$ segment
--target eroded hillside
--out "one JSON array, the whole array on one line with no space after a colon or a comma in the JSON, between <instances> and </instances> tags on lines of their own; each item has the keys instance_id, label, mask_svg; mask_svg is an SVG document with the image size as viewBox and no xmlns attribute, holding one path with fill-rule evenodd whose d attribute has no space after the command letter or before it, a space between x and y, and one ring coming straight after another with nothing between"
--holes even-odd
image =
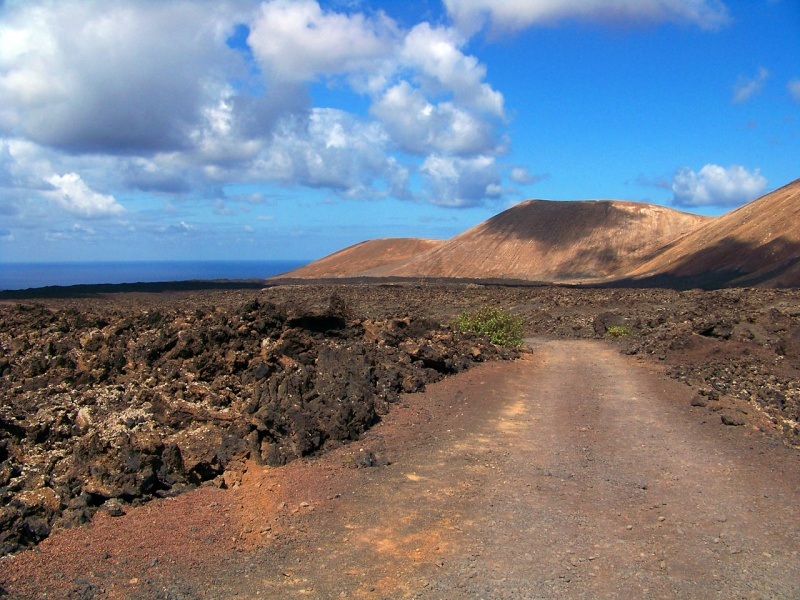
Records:
<instances>
[{"instance_id":1,"label":"eroded hillside","mask_svg":"<svg viewBox=\"0 0 800 600\"><path fill-rule=\"evenodd\" d=\"M449 240L442 242L406 239L369 241L346 249L281 277L315 279L353 277L446 278L538 281L542 282L674 287L686 289L749 285L780 287L800 286L800 179L721 217L702 217L655 205L613 201L554 201L531 200L519 204Z\"/></svg>"}]
</instances>

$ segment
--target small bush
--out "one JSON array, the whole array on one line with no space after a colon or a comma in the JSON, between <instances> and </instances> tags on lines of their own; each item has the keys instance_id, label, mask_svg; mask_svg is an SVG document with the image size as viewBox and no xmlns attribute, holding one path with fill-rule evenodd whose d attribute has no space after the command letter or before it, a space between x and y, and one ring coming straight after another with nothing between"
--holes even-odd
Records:
<instances>
[{"instance_id":1,"label":"small bush","mask_svg":"<svg viewBox=\"0 0 800 600\"><path fill-rule=\"evenodd\" d=\"M488 337L492 343L505 347L518 347L522 345L525 331L524 322L521 316L511 314L489 306L485 306L476 310L463 312L459 317L456 323L456 328L464 332L471 332Z\"/></svg>"},{"instance_id":2,"label":"small bush","mask_svg":"<svg viewBox=\"0 0 800 600\"><path fill-rule=\"evenodd\" d=\"M616 338L629 336L631 333L631 329L625 326L618 326L612 326L607 329L607 332L609 336Z\"/></svg>"}]
</instances>

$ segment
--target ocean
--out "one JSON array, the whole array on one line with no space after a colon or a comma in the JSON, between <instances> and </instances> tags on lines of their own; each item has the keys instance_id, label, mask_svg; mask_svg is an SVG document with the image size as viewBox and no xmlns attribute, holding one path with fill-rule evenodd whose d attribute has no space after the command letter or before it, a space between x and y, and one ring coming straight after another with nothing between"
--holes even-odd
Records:
<instances>
[{"instance_id":1,"label":"ocean","mask_svg":"<svg viewBox=\"0 0 800 600\"><path fill-rule=\"evenodd\" d=\"M0 263L0 291L19 290L49 286L64 286L90 284L150 283L176 281L232 279L261 279L284 273L304 265L310 261L251 261L149 261L127 262L74 262L52 263Z\"/></svg>"}]
</instances>

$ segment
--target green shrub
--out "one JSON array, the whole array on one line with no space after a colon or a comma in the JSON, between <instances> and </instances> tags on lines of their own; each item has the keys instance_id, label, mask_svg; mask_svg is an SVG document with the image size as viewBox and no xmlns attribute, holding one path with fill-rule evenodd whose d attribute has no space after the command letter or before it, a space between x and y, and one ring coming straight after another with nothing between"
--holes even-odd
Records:
<instances>
[{"instance_id":1,"label":"green shrub","mask_svg":"<svg viewBox=\"0 0 800 600\"><path fill-rule=\"evenodd\" d=\"M524 320L520 317L490 306L485 306L476 310L463 312L459 317L455 325L461 332L471 332L488 337L492 343L505 347L518 347L522 345L525 331Z\"/></svg>"},{"instance_id":2,"label":"green shrub","mask_svg":"<svg viewBox=\"0 0 800 600\"><path fill-rule=\"evenodd\" d=\"M608 335L615 338L629 336L631 333L631 329L625 326L612 326L607 329Z\"/></svg>"}]
</instances>

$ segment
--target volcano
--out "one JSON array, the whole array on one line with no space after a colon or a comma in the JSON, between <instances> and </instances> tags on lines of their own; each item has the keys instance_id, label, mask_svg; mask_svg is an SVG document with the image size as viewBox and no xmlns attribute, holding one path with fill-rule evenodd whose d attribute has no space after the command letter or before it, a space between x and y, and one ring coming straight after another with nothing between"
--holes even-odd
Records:
<instances>
[{"instance_id":1,"label":"volcano","mask_svg":"<svg viewBox=\"0 0 800 600\"><path fill-rule=\"evenodd\" d=\"M608 200L568 201L527 200L446 241L403 238L372 240L350 247L282 276L286 278L336 278L369 277L510 279L551 283L689 287L751 286L790 287L800 286L800 179L720 217L705 217L650 204Z\"/></svg>"}]
</instances>

